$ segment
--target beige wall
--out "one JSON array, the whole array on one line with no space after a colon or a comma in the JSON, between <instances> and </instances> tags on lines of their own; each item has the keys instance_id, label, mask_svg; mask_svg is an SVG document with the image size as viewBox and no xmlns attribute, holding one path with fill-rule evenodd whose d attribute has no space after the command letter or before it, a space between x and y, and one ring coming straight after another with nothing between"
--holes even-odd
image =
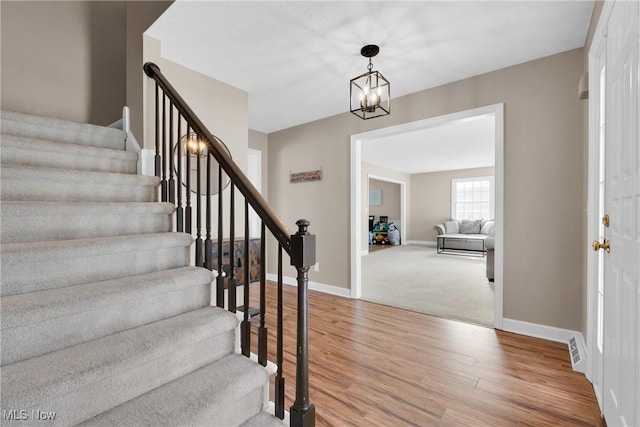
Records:
<instances>
[{"instance_id":1,"label":"beige wall","mask_svg":"<svg viewBox=\"0 0 640 427\"><path fill-rule=\"evenodd\" d=\"M401 199L400 184L371 178L369 181L369 190L374 189L381 189L381 205L369 205L369 215L374 215L377 219L382 215L388 216L389 220L399 221L401 209L400 208Z\"/></svg>"},{"instance_id":2,"label":"beige wall","mask_svg":"<svg viewBox=\"0 0 640 427\"><path fill-rule=\"evenodd\" d=\"M233 158L243 171L246 171L248 140L248 93L171 61L162 57L160 53L160 43L157 39L144 35L144 62L153 62L158 65L162 73L201 120L210 132L222 140L229 149ZM153 98L155 91L155 86L152 79L146 78L146 88L145 101L151 103L151 111L145 110L145 116L148 120L144 132L144 148L153 148L155 143ZM144 108L149 108L148 103Z\"/></svg>"},{"instance_id":3,"label":"beige wall","mask_svg":"<svg viewBox=\"0 0 640 427\"><path fill-rule=\"evenodd\" d=\"M126 10L124 2L96 1L1 1L0 5L1 11L1 61L2 67L1 88L1 108L11 110L103 125L107 125L121 118L126 96L125 61Z\"/></svg>"},{"instance_id":4,"label":"beige wall","mask_svg":"<svg viewBox=\"0 0 640 427\"><path fill-rule=\"evenodd\" d=\"M2 108L17 111L103 125L108 125L121 118L123 105L128 105L131 109L132 131L142 141L143 48L142 34L173 1L1 1L0 6L2 14Z\"/></svg>"},{"instance_id":5,"label":"beige wall","mask_svg":"<svg viewBox=\"0 0 640 427\"><path fill-rule=\"evenodd\" d=\"M411 206L410 215L412 227L407 240L435 242L437 234L433 230L434 226L451 218L451 179L491 176L495 176L495 168L478 168L415 174L411 174Z\"/></svg>"},{"instance_id":6,"label":"beige wall","mask_svg":"<svg viewBox=\"0 0 640 427\"><path fill-rule=\"evenodd\" d=\"M150 61L156 63L163 74L200 119L210 132L222 140L228 148L234 161L246 174L248 159L248 93L161 57L160 42L156 39L145 35L143 39L144 47L144 62ZM155 85L152 79L146 78L144 89L144 115L147 119L144 128L144 148L151 149L155 147L154 101L155 93ZM237 191L234 212L236 237L244 236L244 200ZM228 210L230 190L228 186L224 192L223 204ZM212 216L214 236L217 234L217 212L215 208ZM225 236L228 236L228 214L224 216ZM215 197L211 205L218 206ZM195 206L195 201L193 196L191 205Z\"/></svg>"},{"instance_id":7,"label":"beige wall","mask_svg":"<svg viewBox=\"0 0 640 427\"><path fill-rule=\"evenodd\" d=\"M134 134L142 145L143 125L143 87L147 78L143 71L143 34L160 15L170 6L173 1L128 1L126 3L126 105L130 108L131 128Z\"/></svg>"},{"instance_id":8,"label":"beige wall","mask_svg":"<svg viewBox=\"0 0 640 427\"><path fill-rule=\"evenodd\" d=\"M582 48L470 78L396 99L390 116L373 120L363 121L347 113L269 134L270 202L289 225L302 216L311 219L311 232L317 234L317 258L330 267L311 273L311 280L344 288L350 288L350 135L379 128L503 102L505 106L504 289L504 317L575 330L580 329L582 318L582 299L583 293L582 272L584 268L582 241L584 120L583 107L576 94L576 88L583 66ZM288 184L288 171L316 169L324 168L324 180L304 185ZM538 244L544 237L544 245Z\"/></svg>"}]
</instances>

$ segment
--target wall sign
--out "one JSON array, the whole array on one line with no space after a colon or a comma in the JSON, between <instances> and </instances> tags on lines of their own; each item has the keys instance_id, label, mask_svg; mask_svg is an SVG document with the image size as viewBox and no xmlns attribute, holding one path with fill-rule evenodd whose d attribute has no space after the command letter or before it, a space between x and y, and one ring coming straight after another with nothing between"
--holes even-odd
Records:
<instances>
[{"instance_id":1,"label":"wall sign","mask_svg":"<svg viewBox=\"0 0 640 427\"><path fill-rule=\"evenodd\" d=\"M305 171L305 172L290 173L290 183L301 183L306 182L317 181L322 180L322 170Z\"/></svg>"}]
</instances>

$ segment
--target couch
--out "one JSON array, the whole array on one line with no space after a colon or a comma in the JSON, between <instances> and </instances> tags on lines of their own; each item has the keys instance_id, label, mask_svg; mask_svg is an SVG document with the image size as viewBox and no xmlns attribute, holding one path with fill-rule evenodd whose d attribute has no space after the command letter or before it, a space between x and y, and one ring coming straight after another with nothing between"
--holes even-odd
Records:
<instances>
[{"instance_id":1,"label":"couch","mask_svg":"<svg viewBox=\"0 0 640 427\"><path fill-rule=\"evenodd\" d=\"M437 235L445 238L437 238L437 249L440 254L447 251L468 253L479 252L486 254L486 273L488 281L493 281L494 277L494 244L495 224L495 220L452 220L438 224L433 228ZM452 238L454 239L446 239L446 237Z\"/></svg>"}]
</instances>

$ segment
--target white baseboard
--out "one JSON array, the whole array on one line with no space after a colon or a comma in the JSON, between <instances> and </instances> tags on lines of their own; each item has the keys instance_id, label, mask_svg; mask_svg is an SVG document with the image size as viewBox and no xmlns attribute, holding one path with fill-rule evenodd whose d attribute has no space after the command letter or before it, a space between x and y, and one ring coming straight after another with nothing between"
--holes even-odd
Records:
<instances>
[{"instance_id":1,"label":"white baseboard","mask_svg":"<svg viewBox=\"0 0 640 427\"><path fill-rule=\"evenodd\" d=\"M360 252L361 256L364 256L369 254L369 251L368 250L364 250Z\"/></svg>"},{"instance_id":2,"label":"white baseboard","mask_svg":"<svg viewBox=\"0 0 640 427\"><path fill-rule=\"evenodd\" d=\"M588 363L588 355L583 336L581 332L543 325L526 322L513 319L503 318L503 330L506 331L566 344L572 364L572 369L577 372L585 373ZM577 360L573 356L570 341L571 338L575 338L575 344L579 353Z\"/></svg>"},{"instance_id":3,"label":"white baseboard","mask_svg":"<svg viewBox=\"0 0 640 427\"><path fill-rule=\"evenodd\" d=\"M325 284L317 282L309 281L308 286L309 289L329 294L340 296L342 297L351 298L351 289L343 288L332 285ZM283 276L283 284L297 287L297 281L295 278L288 276ZM266 278L268 280L276 282L277 280L277 274L267 273Z\"/></svg>"},{"instance_id":4,"label":"white baseboard","mask_svg":"<svg viewBox=\"0 0 640 427\"><path fill-rule=\"evenodd\" d=\"M582 333L575 331L550 326L531 323L512 319L504 318L503 321L503 330L509 332L517 333L523 335L534 337L567 344L570 338L578 334L582 337Z\"/></svg>"},{"instance_id":5,"label":"white baseboard","mask_svg":"<svg viewBox=\"0 0 640 427\"><path fill-rule=\"evenodd\" d=\"M412 240L408 240L404 243L407 244L420 245L427 246L431 246L435 247L436 246L436 242L434 241L430 241Z\"/></svg>"}]
</instances>

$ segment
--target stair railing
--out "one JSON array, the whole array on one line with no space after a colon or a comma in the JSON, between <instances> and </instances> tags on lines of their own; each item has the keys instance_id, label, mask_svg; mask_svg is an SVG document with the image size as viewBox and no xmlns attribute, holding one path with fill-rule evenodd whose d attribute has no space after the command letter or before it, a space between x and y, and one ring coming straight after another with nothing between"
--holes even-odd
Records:
<instances>
[{"instance_id":1,"label":"stair railing","mask_svg":"<svg viewBox=\"0 0 640 427\"><path fill-rule=\"evenodd\" d=\"M227 292L227 310L236 313L236 291L238 286L244 286L241 329L241 352L249 358L251 351L250 309L249 206L253 209L261 220L259 307L256 314L260 317L257 354L259 364L267 365L266 287L265 242L267 228L278 244L276 360L277 370L275 380L275 416L284 419L285 378L283 371L283 249L290 257L290 262L297 270L297 290L296 399L290 409L290 426L315 426L315 409L309 398L308 353L308 270L315 262L315 236L308 232L309 222L303 219L297 221L298 231L293 235L234 161L223 142L211 133L161 72L155 63L145 63L143 72L155 81L155 173L161 180L159 200L176 204L176 231L195 235L195 265L218 272L215 285L216 305L225 309L225 288ZM236 277L235 230L235 197L236 189L244 198L244 252L238 263L244 267L242 278ZM229 235L228 242L229 264L224 263L223 203L224 177L229 177ZM212 240L212 193L217 190L217 241ZM218 163L217 189L212 188L213 161ZM196 207L192 206L191 197L195 178ZM203 168L206 168L205 183L202 183ZM194 212L196 219L195 229L191 220ZM202 211L206 217L203 231ZM194 176L191 161L196 163ZM217 260L213 259L215 245ZM206 196L204 206L201 195ZM182 192L183 185L185 189L184 198Z\"/></svg>"}]
</instances>

